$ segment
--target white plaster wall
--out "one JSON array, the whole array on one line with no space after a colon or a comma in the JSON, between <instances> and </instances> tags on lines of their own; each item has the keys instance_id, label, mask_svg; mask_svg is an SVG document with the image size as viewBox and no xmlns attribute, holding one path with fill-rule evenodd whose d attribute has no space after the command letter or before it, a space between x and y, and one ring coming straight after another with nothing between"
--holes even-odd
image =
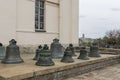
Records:
<instances>
[{"instance_id":1,"label":"white plaster wall","mask_svg":"<svg viewBox=\"0 0 120 80\"><path fill-rule=\"evenodd\" d=\"M23 44L27 45L28 44L33 45L47 43L45 44L50 44L54 38L59 38L61 42L61 43L65 44L72 43L78 43L78 1L80 0L47 0L46 5L45 23L46 32L35 32L34 27L35 21L34 23L35 17L35 0L0 0L0 11L1 9L0 16L0 42L5 43L3 44L8 44L8 41L13 38L17 40L19 45Z\"/></svg>"},{"instance_id":2,"label":"white plaster wall","mask_svg":"<svg viewBox=\"0 0 120 80\"><path fill-rule=\"evenodd\" d=\"M17 9L17 38L18 44L31 45L31 44L33 45L47 43L45 44L50 44L54 38L58 38L58 32L59 34L58 30L59 26L58 12L59 8L58 10L58 6L57 4L53 4L48 2L46 2L46 6L44 7L46 7L45 20L45 28L46 32L35 32L34 23L35 25L35 2L31 0L17 0L17 6L18 4Z\"/></svg>"},{"instance_id":3,"label":"white plaster wall","mask_svg":"<svg viewBox=\"0 0 120 80\"><path fill-rule=\"evenodd\" d=\"M0 42L2 42L4 44L8 44L9 43L9 39L10 41L13 37L15 40L15 31L16 27L15 29L16 25L16 0L0 0Z\"/></svg>"},{"instance_id":4,"label":"white plaster wall","mask_svg":"<svg viewBox=\"0 0 120 80\"><path fill-rule=\"evenodd\" d=\"M71 35L72 43L74 44L78 44L79 32L79 0L72 0L72 29L71 27L72 31L71 29Z\"/></svg>"},{"instance_id":5,"label":"white plaster wall","mask_svg":"<svg viewBox=\"0 0 120 80\"><path fill-rule=\"evenodd\" d=\"M59 26L59 6L55 4L47 3L46 4L46 15L45 13L46 17L46 22L45 20L46 24L46 30L47 32L56 33L60 33L58 32Z\"/></svg>"},{"instance_id":6,"label":"white plaster wall","mask_svg":"<svg viewBox=\"0 0 120 80\"><path fill-rule=\"evenodd\" d=\"M59 0L46 0L48 1L56 3L59 3Z\"/></svg>"},{"instance_id":7,"label":"white plaster wall","mask_svg":"<svg viewBox=\"0 0 120 80\"><path fill-rule=\"evenodd\" d=\"M78 1L80 0L60 0L60 39L61 43L66 44L66 43L69 44L69 43L78 44L78 17L79 19L78 12L79 12L78 9L79 11L78 6Z\"/></svg>"},{"instance_id":8,"label":"white plaster wall","mask_svg":"<svg viewBox=\"0 0 120 80\"><path fill-rule=\"evenodd\" d=\"M35 6L34 8L35 4L34 1L30 0L17 0L17 31L34 31L35 27L34 29L35 16L34 18L35 14Z\"/></svg>"},{"instance_id":9,"label":"white plaster wall","mask_svg":"<svg viewBox=\"0 0 120 80\"><path fill-rule=\"evenodd\" d=\"M71 32L71 11L72 9L71 4L71 0L60 0L60 39L61 43L66 44L66 43L70 43L71 41L71 34L70 36Z\"/></svg>"},{"instance_id":10,"label":"white plaster wall","mask_svg":"<svg viewBox=\"0 0 120 80\"><path fill-rule=\"evenodd\" d=\"M56 36L57 38L58 36L58 34L53 34L55 33L51 34L53 33L41 33L37 32L39 33L29 32L17 32L18 37L17 35L18 40L17 40L19 45L33 45L46 44L50 44Z\"/></svg>"}]
</instances>

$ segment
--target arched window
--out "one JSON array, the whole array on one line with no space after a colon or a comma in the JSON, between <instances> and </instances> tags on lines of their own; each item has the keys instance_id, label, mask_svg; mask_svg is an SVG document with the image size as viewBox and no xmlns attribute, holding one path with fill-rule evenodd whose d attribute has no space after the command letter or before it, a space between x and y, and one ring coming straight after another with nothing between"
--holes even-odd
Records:
<instances>
[{"instance_id":1,"label":"arched window","mask_svg":"<svg viewBox=\"0 0 120 80\"><path fill-rule=\"evenodd\" d=\"M35 31L38 31L36 32L40 31L44 31L44 13L45 5L45 1L43 0L35 0Z\"/></svg>"}]
</instances>

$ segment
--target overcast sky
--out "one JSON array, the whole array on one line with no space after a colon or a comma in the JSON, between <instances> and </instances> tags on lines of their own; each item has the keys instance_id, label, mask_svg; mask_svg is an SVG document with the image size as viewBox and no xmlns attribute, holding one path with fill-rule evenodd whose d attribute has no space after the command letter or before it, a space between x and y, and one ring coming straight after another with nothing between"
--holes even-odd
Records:
<instances>
[{"instance_id":1,"label":"overcast sky","mask_svg":"<svg viewBox=\"0 0 120 80\"><path fill-rule=\"evenodd\" d=\"M102 37L105 35L105 32L113 29L120 29L120 0L79 0L80 2L79 8L80 13L79 18L80 16L79 35L81 38L82 34L85 34L85 37L93 38L97 38Z\"/></svg>"}]
</instances>

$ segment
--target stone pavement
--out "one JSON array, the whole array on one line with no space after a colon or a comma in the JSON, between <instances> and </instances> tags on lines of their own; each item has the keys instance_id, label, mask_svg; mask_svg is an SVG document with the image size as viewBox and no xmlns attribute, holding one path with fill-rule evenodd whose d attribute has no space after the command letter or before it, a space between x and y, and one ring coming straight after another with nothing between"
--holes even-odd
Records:
<instances>
[{"instance_id":1,"label":"stone pavement","mask_svg":"<svg viewBox=\"0 0 120 80\"><path fill-rule=\"evenodd\" d=\"M80 75L70 78L66 79L67 80L120 80L120 64L118 64L108 67L102 69L96 70L95 71L84 74Z\"/></svg>"},{"instance_id":2,"label":"stone pavement","mask_svg":"<svg viewBox=\"0 0 120 80\"><path fill-rule=\"evenodd\" d=\"M99 58L90 58L90 60L81 60L77 59L77 55L76 57L73 57L75 61L74 63L68 63L70 64L60 62L60 59L54 59L55 65L56 66L45 66L47 67L41 66L36 66L35 63L37 61L32 60L35 54L21 54L22 57L25 62L20 64L4 64L0 63L0 80L19 80L33 77L34 79L34 74L41 76L45 75L48 76L45 74L49 74L57 72L57 75L60 75L56 77L62 76L62 74L58 72L62 71L66 74L63 75L67 74L67 71L69 74L69 70L73 68L82 66L85 65L95 63L101 61L99 62L110 59L115 59L120 57L117 55L108 55L104 54L100 56L103 56ZM76 79L71 78L73 79L70 80L81 80L80 78ZM39 79L42 80L51 80L49 79ZM76 73L76 68L75 70L73 69L73 74L74 72L75 71ZM93 75L93 74L93 73L92 73L87 76L91 75L89 76ZM32 79L26 79L29 80L34 80ZM95 80L93 79L89 79L90 80ZM83 79L83 80L87 80L87 79ZM104 75L105 73L102 72ZM118 79L119 80L120 80L120 78ZM66 73L65 71L66 69ZM99 72L101 73L101 71ZM94 74L94 76L95 74L94 72ZM53 78L55 78L54 76ZM102 80L104 80L103 78Z\"/></svg>"}]
</instances>

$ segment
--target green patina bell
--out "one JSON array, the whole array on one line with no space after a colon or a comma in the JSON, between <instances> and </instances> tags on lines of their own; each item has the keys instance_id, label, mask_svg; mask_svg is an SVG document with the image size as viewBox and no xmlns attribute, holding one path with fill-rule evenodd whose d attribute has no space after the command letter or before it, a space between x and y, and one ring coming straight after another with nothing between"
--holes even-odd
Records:
<instances>
[{"instance_id":1,"label":"green patina bell","mask_svg":"<svg viewBox=\"0 0 120 80\"><path fill-rule=\"evenodd\" d=\"M59 43L59 39L55 39L54 39L52 44L51 42L51 46L50 49L52 53L52 58L59 59L57 58L62 58L63 56L63 52L64 54L63 50L63 46Z\"/></svg>"},{"instance_id":2,"label":"green patina bell","mask_svg":"<svg viewBox=\"0 0 120 80\"><path fill-rule=\"evenodd\" d=\"M72 52L72 56L77 56L75 55L75 51L73 45L73 44L69 44L69 46Z\"/></svg>"},{"instance_id":3,"label":"green patina bell","mask_svg":"<svg viewBox=\"0 0 120 80\"><path fill-rule=\"evenodd\" d=\"M36 63L37 66L53 66L54 64L53 60L52 62L51 51L50 50L46 50L42 49L39 54L39 58Z\"/></svg>"},{"instance_id":4,"label":"green patina bell","mask_svg":"<svg viewBox=\"0 0 120 80\"><path fill-rule=\"evenodd\" d=\"M42 49L42 48L41 44L40 47L39 45L37 50L36 48L36 54L34 58L32 59L34 60L38 60L39 58L39 54Z\"/></svg>"},{"instance_id":5,"label":"green patina bell","mask_svg":"<svg viewBox=\"0 0 120 80\"><path fill-rule=\"evenodd\" d=\"M70 47L67 47L64 53L64 55L61 61L62 62L66 63L70 63L74 62L74 61L72 57L73 54Z\"/></svg>"},{"instance_id":6,"label":"green patina bell","mask_svg":"<svg viewBox=\"0 0 120 80\"><path fill-rule=\"evenodd\" d=\"M49 48L47 44L46 43L43 47L44 50L49 50Z\"/></svg>"},{"instance_id":7,"label":"green patina bell","mask_svg":"<svg viewBox=\"0 0 120 80\"><path fill-rule=\"evenodd\" d=\"M17 43L13 38L10 42L9 40L9 44L6 49L6 54L3 60L2 59L2 63L7 64L15 64L25 62L21 59L20 54L19 47L15 44Z\"/></svg>"},{"instance_id":8,"label":"green patina bell","mask_svg":"<svg viewBox=\"0 0 120 80\"><path fill-rule=\"evenodd\" d=\"M2 60L5 56L5 48L1 42L0 44L0 60Z\"/></svg>"},{"instance_id":9,"label":"green patina bell","mask_svg":"<svg viewBox=\"0 0 120 80\"><path fill-rule=\"evenodd\" d=\"M98 45L95 43L93 43L90 48L89 58L90 57L101 57L98 51Z\"/></svg>"},{"instance_id":10,"label":"green patina bell","mask_svg":"<svg viewBox=\"0 0 120 80\"><path fill-rule=\"evenodd\" d=\"M89 60L88 55L88 53L85 47L81 47L80 54L78 58L79 59L85 60Z\"/></svg>"}]
</instances>

